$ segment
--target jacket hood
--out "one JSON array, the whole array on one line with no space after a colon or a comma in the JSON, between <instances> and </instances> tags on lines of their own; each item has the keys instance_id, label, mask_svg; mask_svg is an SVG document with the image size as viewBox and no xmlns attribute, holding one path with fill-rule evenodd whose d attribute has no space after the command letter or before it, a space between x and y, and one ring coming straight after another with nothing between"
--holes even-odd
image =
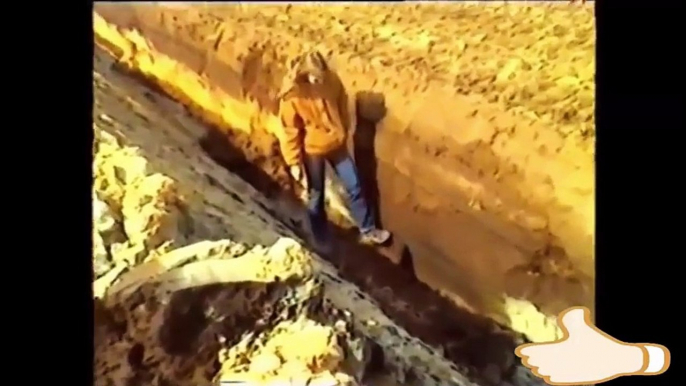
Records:
<instances>
[{"instance_id":1,"label":"jacket hood","mask_svg":"<svg viewBox=\"0 0 686 386\"><path fill-rule=\"evenodd\" d=\"M309 51L304 54L300 55L292 60L289 64L287 73L284 77L279 95L283 97L284 96L295 88L299 80L308 77L314 78L318 82L323 82L329 70L328 64L322 55L317 51Z\"/></svg>"},{"instance_id":2,"label":"jacket hood","mask_svg":"<svg viewBox=\"0 0 686 386\"><path fill-rule=\"evenodd\" d=\"M298 64L297 76L310 76L316 78L319 82L323 81L328 71L328 66L323 56L317 51L310 51L301 57L301 59Z\"/></svg>"}]
</instances>

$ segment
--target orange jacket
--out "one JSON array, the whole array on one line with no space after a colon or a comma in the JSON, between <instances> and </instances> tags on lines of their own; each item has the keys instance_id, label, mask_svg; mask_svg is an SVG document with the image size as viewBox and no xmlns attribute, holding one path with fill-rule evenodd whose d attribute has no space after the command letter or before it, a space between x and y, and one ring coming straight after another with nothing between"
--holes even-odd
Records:
<instances>
[{"instance_id":1,"label":"orange jacket","mask_svg":"<svg viewBox=\"0 0 686 386\"><path fill-rule=\"evenodd\" d=\"M290 166L299 164L302 160L303 153L314 155L327 155L345 146L350 122L350 112L348 106L348 97L345 89L339 77L334 72L325 72L323 81L319 84L297 84L280 99L279 113L283 126L283 133L279 139L281 151L286 163Z\"/></svg>"}]
</instances>

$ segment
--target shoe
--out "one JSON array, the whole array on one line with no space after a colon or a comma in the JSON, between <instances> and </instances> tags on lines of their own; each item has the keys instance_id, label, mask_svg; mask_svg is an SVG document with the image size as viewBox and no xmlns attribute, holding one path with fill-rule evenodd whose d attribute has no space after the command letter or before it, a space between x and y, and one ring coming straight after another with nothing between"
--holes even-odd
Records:
<instances>
[{"instance_id":1,"label":"shoe","mask_svg":"<svg viewBox=\"0 0 686 386\"><path fill-rule=\"evenodd\" d=\"M360 243L367 245L380 245L385 243L391 238L391 234L389 231L380 229L371 229L373 230L363 233L360 237Z\"/></svg>"}]
</instances>

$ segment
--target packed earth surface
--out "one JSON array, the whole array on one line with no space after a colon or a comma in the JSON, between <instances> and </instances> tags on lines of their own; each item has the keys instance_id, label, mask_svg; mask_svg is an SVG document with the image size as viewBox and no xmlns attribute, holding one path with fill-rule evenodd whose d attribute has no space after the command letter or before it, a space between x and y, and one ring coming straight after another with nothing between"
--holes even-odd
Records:
<instances>
[{"instance_id":1,"label":"packed earth surface","mask_svg":"<svg viewBox=\"0 0 686 386\"><path fill-rule=\"evenodd\" d=\"M156 5L96 4L94 15L94 166L93 211L96 378L97 385L210 385L226 379L266 384L288 380L315 385L539 385L514 357L514 347L525 341L549 341L561 336L553 315L570 306L593 306L594 251L594 23L592 6L542 3L365 5L217 5L160 3ZM276 143L282 129L275 115L276 97L287 61L311 47L323 53L347 85L356 125L350 143L369 200L377 207L381 225L394 232L393 244L375 249L359 245L335 177L327 186L336 253L322 257L310 251L300 188L289 180Z\"/></svg>"}]
</instances>

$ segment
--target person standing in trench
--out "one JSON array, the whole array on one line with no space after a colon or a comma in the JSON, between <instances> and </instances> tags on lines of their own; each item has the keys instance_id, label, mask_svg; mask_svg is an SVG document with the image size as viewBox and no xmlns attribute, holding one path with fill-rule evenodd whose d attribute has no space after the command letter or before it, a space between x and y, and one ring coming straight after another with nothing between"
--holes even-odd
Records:
<instances>
[{"instance_id":1,"label":"person standing in trench","mask_svg":"<svg viewBox=\"0 0 686 386\"><path fill-rule=\"evenodd\" d=\"M331 252L331 242L328 229L328 221L325 209L325 165L329 163L342 182L348 195L351 213L360 232L360 242L369 245L382 245L392 237L389 231L378 228L373 213L363 195L359 177L354 162L345 147L351 120L348 105L348 96L340 79L329 67L322 55L316 51L309 51L290 62L288 71L279 94L279 114L283 127L283 131L279 139L280 148L284 159L294 180L306 187L308 194L308 203L307 207L310 225L316 248L323 253Z\"/></svg>"}]
</instances>

